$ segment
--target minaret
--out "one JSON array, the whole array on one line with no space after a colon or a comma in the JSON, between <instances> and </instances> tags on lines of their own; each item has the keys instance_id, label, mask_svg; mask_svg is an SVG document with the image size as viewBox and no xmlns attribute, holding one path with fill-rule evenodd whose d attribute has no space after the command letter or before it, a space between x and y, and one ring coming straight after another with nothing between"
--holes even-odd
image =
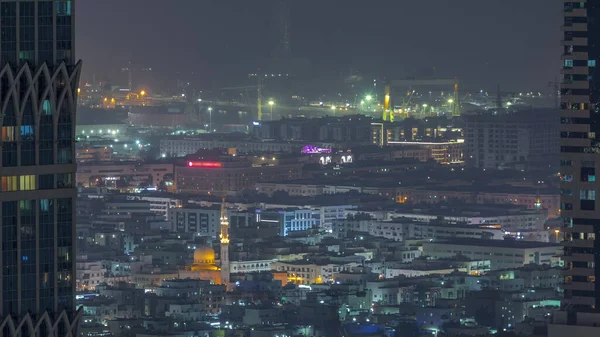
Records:
<instances>
[{"instance_id":1,"label":"minaret","mask_svg":"<svg viewBox=\"0 0 600 337\"><path fill-rule=\"evenodd\" d=\"M230 241L229 236L229 222L228 217L226 213L225 202L225 198L223 198L222 202L220 218L220 242L221 280L221 284L226 285L228 291L229 289L230 272L229 259L229 245Z\"/></svg>"}]
</instances>

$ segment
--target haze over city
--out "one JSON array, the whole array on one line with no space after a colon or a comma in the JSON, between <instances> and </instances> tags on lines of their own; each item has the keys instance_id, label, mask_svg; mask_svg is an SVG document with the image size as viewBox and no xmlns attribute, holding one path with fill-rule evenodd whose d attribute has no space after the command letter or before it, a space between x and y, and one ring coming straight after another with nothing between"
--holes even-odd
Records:
<instances>
[{"instance_id":1,"label":"haze over city","mask_svg":"<svg viewBox=\"0 0 600 337\"><path fill-rule=\"evenodd\" d=\"M295 57L307 57L314 66L311 74L317 78L345 75L354 70L367 77L395 77L416 76L421 68L437 67L440 76L461 78L470 85L488 90L495 89L497 83L517 91L548 90L548 83L556 80L560 59L548 55L560 55L560 27L555 24L561 19L560 7L543 0L517 1L437 0L407 1L380 0L374 1L309 1L292 1L292 52ZM194 72L193 80L206 87L215 81L234 80L262 66L274 50L274 35L272 25L274 1L204 1L180 0L174 5L157 0L101 1L82 1L79 5L77 44L79 54L86 63L83 74L84 80L91 80L92 74L114 74L133 60L142 66L155 68L165 79L174 80L174 72Z\"/></svg>"}]
</instances>

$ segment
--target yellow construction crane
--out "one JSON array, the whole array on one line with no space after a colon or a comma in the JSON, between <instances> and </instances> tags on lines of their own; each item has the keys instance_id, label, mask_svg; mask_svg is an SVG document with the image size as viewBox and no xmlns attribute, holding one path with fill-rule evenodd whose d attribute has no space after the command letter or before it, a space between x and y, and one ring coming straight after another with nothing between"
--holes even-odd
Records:
<instances>
[{"instance_id":1,"label":"yellow construction crane","mask_svg":"<svg viewBox=\"0 0 600 337\"><path fill-rule=\"evenodd\" d=\"M385 87L384 106L382 119L384 120L382 121L387 121L394 122L394 113L390 106L391 96L391 88L389 83L385 85Z\"/></svg>"}]
</instances>

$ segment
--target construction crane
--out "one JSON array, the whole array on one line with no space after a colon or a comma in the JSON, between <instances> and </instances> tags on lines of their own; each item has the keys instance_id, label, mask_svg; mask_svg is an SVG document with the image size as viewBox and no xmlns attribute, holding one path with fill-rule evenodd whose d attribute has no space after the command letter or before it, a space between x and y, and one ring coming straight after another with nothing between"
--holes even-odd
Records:
<instances>
[{"instance_id":1,"label":"construction crane","mask_svg":"<svg viewBox=\"0 0 600 337\"><path fill-rule=\"evenodd\" d=\"M122 68L121 71L125 73L128 73L128 89L130 94L133 90L133 73L142 71L140 72L152 71L152 68L137 68L137 69L132 67L132 62L129 62L128 67ZM129 114L133 113L132 112L132 105L130 105L129 108Z\"/></svg>"},{"instance_id":2,"label":"construction crane","mask_svg":"<svg viewBox=\"0 0 600 337\"><path fill-rule=\"evenodd\" d=\"M390 108L391 92L391 88L389 83L386 83L385 88L384 104L383 115L382 117L383 121L388 121L388 120L393 123L394 121L394 112Z\"/></svg>"},{"instance_id":3,"label":"construction crane","mask_svg":"<svg viewBox=\"0 0 600 337\"><path fill-rule=\"evenodd\" d=\"M257 85L250 86L228 87L219 89L222 91L233 90L241 90L256 89L257 91L257 121L262 121L262 117L263 95L263 77L258 74L256 74L257 80Z\"/></svg>"},{"instance_id":4,"label":"construction crane","mask_svg":"<svg viewBox=\"0 0 600 337\"><path fill-rule=\"evenodd\" d=\"M548 83L548 87L552 88L555 96L556 94L555 107L557 110L560 106L560 83L556 78L555 80Z\"/></svg>"},{"instance_id":5,"label":"construction crane","mask_svg":"<svg viewBox=\"0 0 600 337\"><path fill-rule=\"evenodd\" d=\"M133 67L131 62L129 62L127 67L122 68L120 72L127 73L128 75L128 86L129 92L132 92L133 88L133 73L136 72L147 72L152 71L152 68L135 68Z\"/></svg>"},{"instance_id":6,"label":"construction crane","mask_svg":"<svg viewBox=\"0 0 600 337\"><path fill-rule=\"evenodd\" d=\"M396 80L392 80L388 82L388 85L400 86L404 87L408 87L410 90L406 96L409 96L408 100L405 100L403 104L403 110L406 111L415 92L414 87L433 86L439 87L440 86L452 86L454 91L453 98L449 102L452 106L452 112L451 110L453 116L460 116L461 112L460 108L459 85L460 81L456 78L452 79L418 79ZM386 95L389 93L388 88L386 85Z\"/></svg>"},{"instance_id":7,"label":"construction crane","mask_svg":"<svg viewBox=\"0 0 600 337\"><path fill-rule=\"evenodd\" d=\"M461 115L460 104L459 88L459 84L458 83L454 83L454 96L452 104L453 104L452 109L452 116L456 117Z\"/></svg>"}]
</instances>

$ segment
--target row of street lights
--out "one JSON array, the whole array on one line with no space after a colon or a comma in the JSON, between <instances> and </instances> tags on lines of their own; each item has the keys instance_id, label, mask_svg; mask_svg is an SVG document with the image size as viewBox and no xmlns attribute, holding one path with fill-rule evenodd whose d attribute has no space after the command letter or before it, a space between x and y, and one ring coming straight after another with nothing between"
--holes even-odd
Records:
<instances>
[{"instance_id":1,"label":"row of street lights","mask_svg":"<svg viewBox=\"0 0 600 337\"><path fill-rule=\"evenodd\" d=\"M207 109L209 113L209 131L210 133L212 129L212 112L213 108L209 106ZM273 120L273 107L275 104L276 103L272 100L268 101L268 103L270 107L270 119ZM199 111L200 109L200 103L203 101L200 98L197 100L199 104Z\"/></svg>"}]
</instances>

